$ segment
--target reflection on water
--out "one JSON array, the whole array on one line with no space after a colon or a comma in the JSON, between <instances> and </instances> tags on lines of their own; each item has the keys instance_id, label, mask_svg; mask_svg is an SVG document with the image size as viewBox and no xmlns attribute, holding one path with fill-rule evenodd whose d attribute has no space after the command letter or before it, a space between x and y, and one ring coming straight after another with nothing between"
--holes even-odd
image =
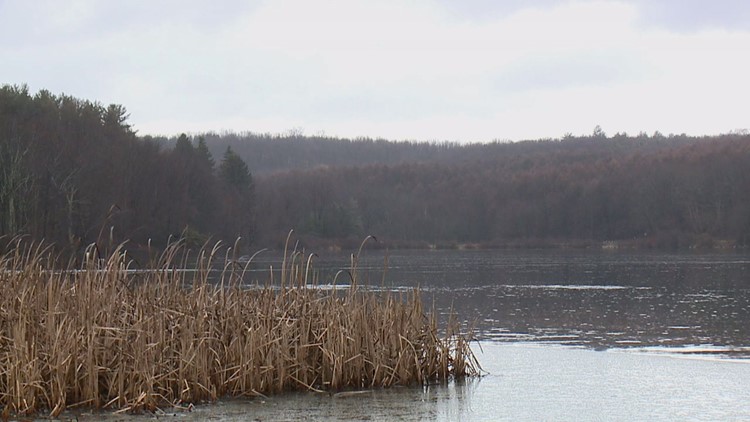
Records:
<instances>
[{"instance_id":1,"label":"reflection on water","mask_svg":"<svg viewBox=\"0 0 750 422\"><path fill-rule=\"evenodd\" d=\"M464 381L421 387L401 387L363 391L350 395L346 393L328 394L308 392L287 394L265 398L239 399L226 399L209 405L197 406L189 412L184 409L162 409L154 414L129 415L125 416L102 412L90 413L66 412L62 417L81 421L94 420L103 421L142 420L168 417L186 421L220 420L225 421L359 421L363 420L390 421L396 420L407 421L434 420L455 421L464 419L473 412L472 401L480 384L487 378L476 378Z\"/></svg>"},{"instance_id":2,"label":"reflection on water","mask_svg":"<svg viewBox=\"0 0 750 422\"><path fill-rule=\"evenodd\" d=\"M673 290L666 286L644 287L619 287L611 286L576 288L569 286L519 286L498 285L476 287L472 290L458 292L454 297L454 304L462 315L477 315L480 338L508 341L527 340L589 345L595 348L660 345L710 344L737 347L746 346L750 335L750 316L747 289L724 290L720 291L702 288L698 290Z\"/></svg>"},{"instance_id":3,"label":"reflection on water","mask_svg":"<svg viewBox=\"0 0 750 422\"><path fill-rule=\"evenodd\" d=\"M385 278L383 274L385 256L378 252L367 252L361 259L361 269L373 288L400 290L418 285L426 292L425 299L435 304L439 312L446 313L452 309L475 325L478 338L483 340L548 342L587 346L595 349L655 346L711 345L736 355L750 347L750 255L734 253L691 254L637 253L612 253L577 251L530 252L506 251L398 251L389 253ZM348 257L325 257L317 262L322 279L347 265ZM268 263L259 262L258 268Z\"/></svg>"},{"instance_id":4,"label":"reflection on water","mask_svg":"<svg viewBox=\"0 0 750 422\"><path fill-rule=\"evenodd\" d=\"M411 421L422 420L460 420L470 413L471 399L480 380L476 379L467 383L452 383L442 386L431 386L423 388L396 388L371 391L351 396L339 397L326 394L306 393L291 394L264 399L224 401L216 408L202 408L197 410L193 416L196 420L210 415L221 414L221 420L228 421L239 420L283 420L287 421L310 420L330 421L391 420Z\"/></svg>"}]
</instances>

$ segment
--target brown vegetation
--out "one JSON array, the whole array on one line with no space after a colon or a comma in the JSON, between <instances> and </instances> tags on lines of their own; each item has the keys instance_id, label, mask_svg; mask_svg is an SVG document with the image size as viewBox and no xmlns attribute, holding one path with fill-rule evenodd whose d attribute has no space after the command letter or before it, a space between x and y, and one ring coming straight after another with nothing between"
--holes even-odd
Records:
<instances>
[{"instance_id":1,"label":"brown vegetation","mask_svg":"<svg viewBox=\"0 0 750 422\"><path fill-rule=\"evenodd\" d=\"M455 321L440 331L435 316L424 311L418 290L403 294L373 292L357 285L355 258L349 288L326 290L317 288L309 275L310 257L297 252L290 254L268 283L247 285L242 282L243 269L217 247L202 250L192 260L181 242L171 245L145 270L133 270L126 251L120 246L105 260L98 259L95 248L90 246L79 269L58 270L59 260L48 249L16 240L8 251L0 257L0 375L0 406L4 415L35 413L46 409L54 417L67 408L79 406L123 410L153 410L161 406L184 406L225 396L257 396L296 390L331 391L429 383L476 374L479 367ZM189 263L194 264L195 271L179 271Z\"/></svg>"}]
</instances>

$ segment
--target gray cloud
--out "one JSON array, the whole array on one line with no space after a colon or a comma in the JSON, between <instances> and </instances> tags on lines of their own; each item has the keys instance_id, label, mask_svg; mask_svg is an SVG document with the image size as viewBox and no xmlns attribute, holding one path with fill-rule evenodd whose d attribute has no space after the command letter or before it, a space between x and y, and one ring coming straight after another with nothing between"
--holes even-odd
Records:
<instances>
[{"instance_id":1,"label":"gray cloud","mask_svg":"<svg viewBox=\"0 0 750 422\"><path fill-rule=\"evenodd\" d=\"M598 1L449 0L312 2L300 0L262 2L177 0L112 2L105 0L36 1L0 0L0 83L28 83L32 90L41 89L128 107L133 124L145 134L217 129L281 131L297 126L338 134L419 138L523 138L587 132L598 122L609 131L655 130L708 133L740 127L747 116L727 98L746 98L749 89L744 82L750 63L744 58L750 38L749 31L734 31L749 22L744 1L644 0ZM695 33L706 28L727 28L727 33ZM644 100L651 97L663 100L657 108ZM689 104L683 99L687 94L696 99ZM533 7L535 13L518 13Z\"/></svg>"},{"instance_id":2,"label":"gray cloud","mask_svg":"<svg viewBox=\"0 0 750 422\"><path fill-rule=\"evenodd\" d=\"M635 0L640 10L639 20L642 25L649 27L657 27L680 32L691 32L708 29L745 30L750 30L750 2L745 0Z\"/></svg>"},{"instance_id":3,"label":"gray cloud","mask_svg":"<svg viewBox=\"0 0 750 422\"><path fill-rule=\"evenodd\" d=\"M513 64L500 71L494 79L494 87L502 93L518 93L535 90L558 90L589 86L604 86L639 79L645 71L643 64L639 63L636 58L630 58L620 52L619 56L602 52L589 52L591 53L556 57L534 57Z\"/></svg>"},{"instance_id":4,"label":"gray cloud","mask_svg":"<svg viewBox=\"0 0 750 422\"><path fill-rule=\"evenodd\" d=\"M611 0L615 2L633 4L638 7L638 22L643 26L649 28L658 28L680 32L692 32L709 29L750 30L750 1L744 0ZM450 14L457 18L484 21L503 19L525 9L543 9L575 2L576 0L464 0L460 1L446 0L438 0L439 4ZM583 2L596 0L578 0Z\"/></svg>"},{"instance_id":5,"label":"gray cloud","mask_svg":"<svg viewBox=\"0 0 750 422\"><path fill-rule=\"evenodd\" d=\"M500 1L494 0L463 0L459 1L451 0L436 0L443 8L455 18L466 19L477 21L485 21L501 19L505 18L523 9L536 8L546 8L572 1L570 0L504 0Z\"/></svg>"}]
</instances>

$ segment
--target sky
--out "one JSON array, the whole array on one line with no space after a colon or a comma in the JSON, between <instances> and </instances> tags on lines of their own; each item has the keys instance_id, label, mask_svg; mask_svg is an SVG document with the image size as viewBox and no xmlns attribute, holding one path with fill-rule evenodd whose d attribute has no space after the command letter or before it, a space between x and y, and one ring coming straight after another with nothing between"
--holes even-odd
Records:
<instances>
[{"instance_id":1,"label":"sky","mask_svg":"<svg viewBox=\"0 0 750 422\"><path fill-rule=\"evenodd\" d=\"M592 133L597 124L610 136L618 132L711 135L750 128L750 1L742 0L287 0L268 1L138 0L0 0L0 84L27 85L32 93L44 89L106 104L122 104L130 114L129 122L142 136L224 131L382 138L397 140L480 142L551 138Z\"/></svg>"}]
</instances>

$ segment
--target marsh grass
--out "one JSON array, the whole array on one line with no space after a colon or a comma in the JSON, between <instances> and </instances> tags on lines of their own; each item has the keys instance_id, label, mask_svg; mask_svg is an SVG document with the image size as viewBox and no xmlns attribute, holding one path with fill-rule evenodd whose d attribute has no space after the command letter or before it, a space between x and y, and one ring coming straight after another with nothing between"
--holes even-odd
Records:
<instances>
[{"instance_id":1,"label":"marsh grass","mask_svg":"<svg viewBox=\"0 0 750 422\"><path fill-rule=\"evenodd\" d=\"M405 293L374 292L358 285L355 256L353 256L348 289L318 289L310 278L312 255L287 251L277 280L243 286L243 268L218 246L201 250L192 257L178 241L152 260L149 269L135 271L122 245L102 260L93 246L87 250L81 265L66 264L66 270L59 270L59 258L41 246L17 240L0 259L0 414L3 418L46 412L55 417L64 410L79 407L120 411L156 410L166 406L185 407L226 396L262 396L296 390L331 392L439 382L478 374L479 367L454 319L439 329L434 313L425 311L418 289ZM176 270L190 264L197 270L190 272Z\"/></svg>"}]
</instances>

